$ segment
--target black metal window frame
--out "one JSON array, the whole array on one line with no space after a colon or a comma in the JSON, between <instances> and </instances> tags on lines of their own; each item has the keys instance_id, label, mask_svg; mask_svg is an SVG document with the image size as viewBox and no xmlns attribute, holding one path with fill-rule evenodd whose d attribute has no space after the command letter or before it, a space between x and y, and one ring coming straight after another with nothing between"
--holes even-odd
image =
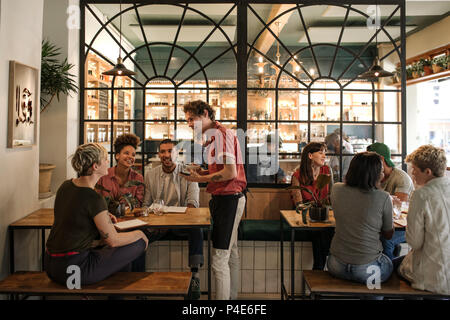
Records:
<instances>
[{"instance_id":1,"label":"black metal window frame","mask_svg":"<svg viewBox=\"0 0 450 320\"><path fill-rule=\"evenodd\" d=\"M183 90L180 86L199 72L203 73L206 85L206 99L209 103L210 91L233 90L237 91L237 111L235 120L220 120L225 123L237 123L237 128L246 131L248 124L262 122L275 124L275 128L286 121L278 119L278 103L279 93L283 91L308 91L308 120L289 120L288 123L308 124L308 142L311 141L311 125L323 123L337 123L342 133L344 124L357 124L372 125L372 141L375 141L375 125L393 124L401 126L401 153L391 155L401 157L403 170L407 169L404 161L406 154L406 66L405 47L406 31L405 0L357 0L339 1L306 0L302 1L253 1L249 0L233 1L186 1L180 2L167 0L153 1L141 1L123 0L122 3L133 5L112 17L104 24L91 9L91 4L118 4L107 0L80 0L81 26L80 32L80 120L79 143L84 143L84 125L90 122L104 122L111 125L110 142L110 159L113 164L113 146L114 124L122 122L142 123L144 139L145 137L145 124L156 121L145 119L145 97L146 85L155 78L165 78L174 84L174 119L166 121L174 124L175 133L178 123L186 122L177 119L177 90ZM143 91L143 110L141 119L114 119L114 90L120 90L124 88L114 86L115 78L112 79L113 86L106 88L95 88L95 90L111 90L111 119L99 119L95 120L85 119L85 90L93 90L85 85L85 69L87 54L90 50L112 65L116 64L91 47L99 33L104 29L119 46L119 41L105 27L121 14L134 9L144 38L145 44L129 52L121 45L125 60L130 59L147 80L142 82L133 77L129 77L139 85L126 89ZM399 89L376 89L372 82L372 90L345 89L356 77L342 86L339 81L370 45L373 39L382 32L389 38L394 48L379 60L383 60L395 52L399 56L401 71L401 84ZM185 50L176 44L186 11L189 5L198 3L219 4L230 4L231 8L218 23L209 18L209 21L216 26L193 53L186 51L190 56L172 78L167 77L167 72L174 48ZM357 4L382 5L393 5L397 6L358 53L351 52L355 58L340 75L337 79L331 77L339 49L348 50L340 44L351 10L369 19L368 15L352 7ZM147 41L138 10L140 6L156 4L172 5L183 8L183 14L173 43L151 42ZM323 43L311 43L301 9L313 5L331 5L346 8L346 13L337 44ZM294 56L303 50L309 49L319 74L314 80L300 62L299 65L310 79L309 85L286 69L289 59L280 66L268 56L257 50L254 46L258 38L266 29L290 56L290 58L298 62ZM290 11L297 11L304 28L308 45L293 53L271 29L269 25ZM275 88L258 89L248 86L247 71L252 52L257 52L280 69ZM205 68L232 49L236 60L236 88L210 88ZM340 91L340 121L325 121L311 120L311 92L324 90ZM347 91L370 91L372 95L372 121L343 121L343 94ZM275 91L275 120L249 120L247 110L247 93L253 90ZM401 121L393 122L375 121L375 94L381 92L397 92L400 96ZM203 66L194 55L205 43L216 29L220 29L228 40L230 47ZM295 4L295 7L281 13L267 23L260 17L253 6L259 4ZM335 52L328 75L322 75L314 50L316 46L336 46ZM162 75L156 75L157 73L150 48L153 45L166 45L171 46L168 62ZM237 10L237 39L234 45L219 25L233 10ZM132 53L146 46L155 76L149 77L136 61L131 57ZM87 9L102 27L89 44L85 42L85 15ZM257 18L264 26L252 42L248 44L247 31L249 13ZM172 80L192 58L199 65L199 69L180 83L177 84ZM400 12L400 38L395 40L384 28L396 12ZM283 73L296 80L305 88L283 88L277 87ZM316 80L330 79L339 84L339 89L311 88ZM251 183L248 186L263 187L284 187L286 184L276 183L271 184ZM142 174L144 174L145 156L151 156L144 144L141 151L142 161ZM345 155L339 154L327 154L331 156L338 155L340 163L340 177L342 177L342 160ZM249 159L246 145L241 149L245 150L245 160ZM299 153L282 153L288 155L299 155ZM199 14L208 19L205 14L196 10ZM342 150L343 139L341 134L340 145ZM363 62L365 69L371 67Z\"/></svg>"}]
</instances>

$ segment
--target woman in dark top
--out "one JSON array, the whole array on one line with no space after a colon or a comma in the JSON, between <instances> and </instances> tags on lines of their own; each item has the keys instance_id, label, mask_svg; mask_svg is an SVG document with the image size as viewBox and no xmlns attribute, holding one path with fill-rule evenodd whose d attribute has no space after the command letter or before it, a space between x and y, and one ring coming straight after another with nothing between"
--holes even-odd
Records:
<instances>
[{"instance_id":1,"label":"woman in dark top","mask_svg":"<svg viewBox=\"0 0 450 320\"><path fill-rule=\"evenodd\" d=\"M391 238L393 234L392 202L389 194L380 188L380 182L383 177L383 169L380 156L373 152L363 152L355 155L350 164L345 183L336 183L331 193L331 197L336 224L334 237L332 241L330 252L327 263L328 271L336 277L363 283L369 282L375 285L387 280L393 271L392 261L383 253L383 248L380 238L380 233L387 239Z\"/></svg>"},{"instance_id":2,"label":"woman in dark top","mask_svg":"<svg viewBox=\"0 0 450 320\"><path fill-rule=\"evenodd\" d=\"M325 144L316 142L311 142L302 149L300 168L292 175L291 186L301 186L307 188L315 195L316 199L322 200L328 197L333 182L331 170L325 163L326 153L326 148ZM312 241L314 262L313 267L314 270L321 270L324 268L330 245L333 234L333 230L307 231L300 232L303 237L302 241ZM295 207L299 204L311 201L313 198L311 194L305 190L293 189L291 194ZM318 174L331 175L331 183L320 190L316 186Z\"/></svg>"},{"instance_id":3,"label":"woman in dark top","mask_svg":"<svg viewBox=\"0 0 450 320\"><path fill-rule=\"evenodd\" d=\"M71 272L67 273L69 267L76 266L80 268L80 285L86 285L100 281L121 270L129 269L130 263L147 248L148 241L143 232L139 230L128 232L118 233L113 224L118 220L108 213L106 203L102 196L95 192L94 187L99 179L108 173L109 164L107 151L100 144L90 143L78 147L72 159L72 165L80 177L64 182L57 191L54 210L54 223L46 244L45 269L49 277L56 282L65 285Z\"/></svg>"}]
</instances>

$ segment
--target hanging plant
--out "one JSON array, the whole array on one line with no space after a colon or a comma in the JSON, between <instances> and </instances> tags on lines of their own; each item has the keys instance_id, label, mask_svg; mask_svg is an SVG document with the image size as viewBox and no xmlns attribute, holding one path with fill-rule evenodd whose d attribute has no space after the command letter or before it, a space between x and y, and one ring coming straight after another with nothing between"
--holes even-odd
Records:
<instances>
[{"instance_id":1,"label":"hanging plant","mask_svg":"<svg viewBox=\"0 0 450 320\"><path fill-rule=\"evenodd\" d=\"M78 88L74 79L73 80L74 75L69 72L74 66L74 65L67 62L67 58L66 57L62 63L57 58L60 54L60 48L58 48L47 40L42 41L41 72L41 86L40 109L41 114L50 105L56 95L56 97L59 102L60 94L66 95L72 93L77 93Z\"/></svg>"}]
</instances>

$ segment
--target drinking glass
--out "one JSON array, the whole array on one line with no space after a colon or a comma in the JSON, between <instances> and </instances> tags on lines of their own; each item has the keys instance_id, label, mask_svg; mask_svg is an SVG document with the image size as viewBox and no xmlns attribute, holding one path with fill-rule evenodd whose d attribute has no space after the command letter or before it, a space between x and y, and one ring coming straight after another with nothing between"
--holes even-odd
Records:
<instances>
[{"instance_id":1,"label":"drinking glass","mask_svg":"<svg viewBox=\"0 0 450 320\"><path fill-rule=\"evenodd\" d=\"M394 218L395 219L399 219L401 216L401 203L399 204L398 202L394 202L393 204Z\"/></svg>"},{"instance_id":2,"label":"drinking glass","mask_svg":"<svg viewBox=\"0 0 450 320\"><path fill-rule=\"evenodd\" d=\"M153 202L153 211L155 215L163 215L164 211L164 201L160 199L158 199Z\"/></svg>"}]
</instances>

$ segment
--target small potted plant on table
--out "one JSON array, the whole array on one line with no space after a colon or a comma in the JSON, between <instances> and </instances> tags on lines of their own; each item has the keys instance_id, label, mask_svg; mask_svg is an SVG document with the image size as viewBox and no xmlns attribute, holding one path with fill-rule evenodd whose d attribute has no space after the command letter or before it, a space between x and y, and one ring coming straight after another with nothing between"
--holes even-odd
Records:
<instances>
[{"instance_id":1,"label":"small potted plant on table","mask_svg":"<svg viewBox=\"0 0 450 320\"><path fill-rule=\"evenodd\" d=\"M303 222L305 224L307 223L306 214L309 209L309 216L312 221L324 221L328 220L330 204L329 194L326 195L326 197L321 197L325 187L331 183L331 175L319 174L316 182L316 186L319 192L317 197L312 191L305 187L301 186L291 186L287 189L299 189L303 191L307 192L312 195L313 200L303 203L297 204L296 209L297 213L301 213Z\"/></svg>"},{"instance_id":2,"label":"small potted plant on table","mask_svg":"<svg viewBox=\"0 0 450 320\"><path fill-rule=\"evenodd\" d=\"M94 189L109 193L104 197L107 204L108 210L109 212L117 217L123 217L125 214L127 206L131 212L139 205L139 201L129 192L125 194L118 196L118 197L111 194L111 190L106 189L105 187L97 183ZM138 186L143 185L145 189L145 184L139 181L135 180L130 180L125 183L123 187L129 188L127 187Z\"/></svg>"}]
</instances>

